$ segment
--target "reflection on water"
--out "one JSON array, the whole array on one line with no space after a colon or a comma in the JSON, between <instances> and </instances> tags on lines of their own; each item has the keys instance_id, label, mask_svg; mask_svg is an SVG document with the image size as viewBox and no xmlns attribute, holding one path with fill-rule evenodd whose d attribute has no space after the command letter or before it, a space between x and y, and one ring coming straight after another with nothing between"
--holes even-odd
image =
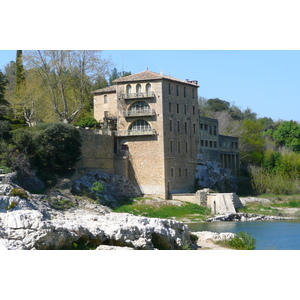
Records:
<instances>
[{"instance_id":1,"label":"reflection on water","mask_svg":"<svg viewBox=\"0 0 300 300\"><path fill-rule=\"evenodd\" d=\"M198 223L188 224L190 231L211 231L220 233L221 232L232 232L236 233L242 231L251 234L256 240L256 250L300 250L300 220L290 220L288 221L266 221L232 222L216 222Z\"/></svg>"}]
</instances>

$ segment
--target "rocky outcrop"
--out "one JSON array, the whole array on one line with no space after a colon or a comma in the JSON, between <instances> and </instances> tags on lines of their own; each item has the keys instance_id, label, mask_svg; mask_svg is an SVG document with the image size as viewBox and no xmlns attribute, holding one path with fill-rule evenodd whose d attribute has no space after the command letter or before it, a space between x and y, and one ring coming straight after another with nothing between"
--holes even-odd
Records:
<instances>
[{"instance_id":1,"label":"rocky outcrop","mask_svg":"<svg viewBox=\"0 0 300 300\"><path fill-rule=\"evenodd\" d=\"M206 220L207 222L211 222L230 221L254 221L273 220L289 220L294 219L289 217L275 216L262 215L246 213L229 213L231 214L217 215L215 216Z\"/></svg>"},{"instance_id":2,"label":"rocky outcrop","mask_svg":"<svg viewBox=\"0 0 300 300\"><path fill-rule=\"evenodd\" d=\"M196 175L198 185L202 188L210 188L210 189L225 193L228 192L237 192L237 186L236 177L231 174L227 169L221 168L219 166L216 162L210 161L206 161L202 160L201 164L197 164ZM199 159L199 154L198 157Z\"/></svg>"},{"instance_id":3,"label":"rocky outcrop","mask_svg":"<svg viewBox=\"0 0 300 300\"><path fill-rule=\"evenodd\" d=\"M128 179L122 176L107 173L95 170L93 170L88 172L83 176L72 182L71 192L74 194L82 194L86 193L90 194L95 197L98 197L91 189L94 183L98 182L102 184L105 190L105 194L104 192L101 200L104 204L109 206L114 207L118 206L119 199L124 197L131 198L135 197L140 196L140 192L136 188Z\"/></svg>"},{"instance_id":4,"label":"rocky outcrop","mask_svg":"<svg viewBox=\"0 0 300 300\"><path fill-rule=\"evenodd\" d=\"M182 223L174 220L140 217L135 216L125 213L114 213L108 208L99 204L81 201L77 206L64 211L53 209L49 203L49 199L41 195L32 195L28 193L28 199L22 199L18 196L11 197L9 194L13 186L8 184L0 184L0 225L0 249L24 250L41 249L71 249L74 243L86 244L90 247L103 249L107 246L128 247L134 249L180 249L185 245L191 243L188 227Z\"/></svg>"},{"instance_id":5,"label":"rocky outcrop","mask_svg":"<svg viewBox=\"0 0 300 300\"><path fill-rule=\"evenodd\" d=\"M201 242L211 242L222 241L230 239L236 236L236 234L228 232L220 233L213 232L207 231L203 231L199 232L192 232L192 234L196 235L198 238L198 243Z\"/></svg>"}]
</instances>

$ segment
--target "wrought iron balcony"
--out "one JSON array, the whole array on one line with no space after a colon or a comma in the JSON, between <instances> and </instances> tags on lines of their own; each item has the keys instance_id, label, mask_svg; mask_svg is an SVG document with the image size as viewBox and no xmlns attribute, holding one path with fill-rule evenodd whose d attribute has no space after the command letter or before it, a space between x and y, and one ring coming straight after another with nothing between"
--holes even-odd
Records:
<instances>
[{"instance_id":1,"label":"wrought iron balcony","mask_svg":"<svg viewBox=\"0 0 300 300\"><path fill-rule=\"evenodd\" d=\"M124 111L124 116L127 117L131 117L148 116L155 116L156 113L154 109L149 108L145 108L143 109L139 109L129 110L125 112Z\"/></svg>"},{"instance_id":2,"label":"wrought iron balcony","mask_svg":"<svg viewBox=\"0 0 300 300\"><path fill-rule=\"evenodd\" d=\"M115 131L115 136L139 136L152 135L156 135L156 130L154 129L145 129L137 130L139 129L136 129L132 130L119 130Z\"/></svg>"},{"instance_id":3,"label":"wrought iron balcony","mask_svg":"<svg viewBox=\"0 0 300 300\"><path fill-rule=\"evenodd\" d=\"M155 96L154 92L145 92L143 93L132 93L122 94L122 98L126 100L129 99L135 99L150 98L154 98Z\"/></svg>"}]
</instances>

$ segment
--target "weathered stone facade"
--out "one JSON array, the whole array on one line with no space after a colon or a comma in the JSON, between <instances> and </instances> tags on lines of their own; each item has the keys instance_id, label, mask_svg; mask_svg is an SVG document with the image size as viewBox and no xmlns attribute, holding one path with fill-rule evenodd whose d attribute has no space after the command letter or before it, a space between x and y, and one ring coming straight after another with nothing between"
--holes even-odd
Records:
<instances>
[{"instance_id":1,"label":"weathered stone facade","mask_svg":"<svg viewBox=\"0 0 300 300\"><path fill-rule=\"evenodd\" d=\"M82 164L93 165L96 169L99 165L101 170L107 169L116 174L125 176L133 183L140 188L142 194L149 194L169 198L172 193L188 193L194 185L197 164L201 163L196 155L203 153L202 159L216 161L223 166L238 166L238 164L227 164L228 158L232 158L220 142L221 138L227 138L218 134L218 120L205 118L200 118L198 110L198 81L180 80L169 76L147 71L114 80L115 85L102 89L93 92L94 96L94 117L110 135L105 145L103 150L96 144L92 147L92 137L88 136L84 138L88 143L84 147L92 150ZM98 151L102 152L103 158L107 157L109 161L105 166L99 155L98 160L91 157L98 155ZM232 142L237 143L237 139L233 138Z\"/></svg>"},{"instance_id":2,"label":"weathered stone facade","mask_svg":"<svg viewBox=\"0 0 300 300\"><path fill-rule=\"evenodd\" d=\"M115 159L123 162L123 166L119 163L115 170L118 174L122 173L127 175L131 181L139 186L143 194L159 195L167 199L170 193L189 191L194 182L195 169L197 163L196 158L199 151L199 119L197 105L198 97L197 90L198 86L196 81L184 81L168 76L148 71L117 79L114 86L96 91L94 91L94 117L100 122L107 123L111 119L116 120L116 127L114 133L115 144L114 149ZM127 156L127 163L124 162Z\"/></svg>"},{"instance_id":3,"label":"weathered stone facade","mask_svg":"<svg viewBox=\"0 0 300 300\"><path fill-rule=\"evenodd\" d=\"M239 166L239 158L238 141L238 137L219 135L219 129L218 120L201 116L200 117L200 152L202 155L201 159L205 162L210 161L218 163L221 168L229 169L234 173L238 172Z\"/></svg>"},{"instance_id":4,"label":"weathered stone facade","mask_svg":"<svg viewBox=\"0 0 300 300\"><path fill-rule=\"evenodd\" d=\"M114 139L112 135L107 134L103 134L102 130L79 129L80 131L82 142L82 155L81 160L77 163L76 168L79 172L84 172L87 170L95 169L100 170L107 173L115 173L114 160L114 155L113 151L114 147Z\"/></svg>"}]
</instances>

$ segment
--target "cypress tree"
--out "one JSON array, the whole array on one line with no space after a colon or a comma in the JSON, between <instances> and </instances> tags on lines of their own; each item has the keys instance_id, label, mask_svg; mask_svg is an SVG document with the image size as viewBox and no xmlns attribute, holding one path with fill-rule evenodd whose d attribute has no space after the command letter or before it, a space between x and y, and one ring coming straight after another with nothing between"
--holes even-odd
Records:
<instances>
[{"instance_id":1,"label":"cypress tree","mask_svg":"<svg viewBox=\"0 0 300 300\"><path fill-rule=\"evenodd\" d=\"M22 50L17 50L16 57L16 87L19 88L24 84L25 84L25 73L24 69L23 64Z\"/></svg>"}]
</instances>

